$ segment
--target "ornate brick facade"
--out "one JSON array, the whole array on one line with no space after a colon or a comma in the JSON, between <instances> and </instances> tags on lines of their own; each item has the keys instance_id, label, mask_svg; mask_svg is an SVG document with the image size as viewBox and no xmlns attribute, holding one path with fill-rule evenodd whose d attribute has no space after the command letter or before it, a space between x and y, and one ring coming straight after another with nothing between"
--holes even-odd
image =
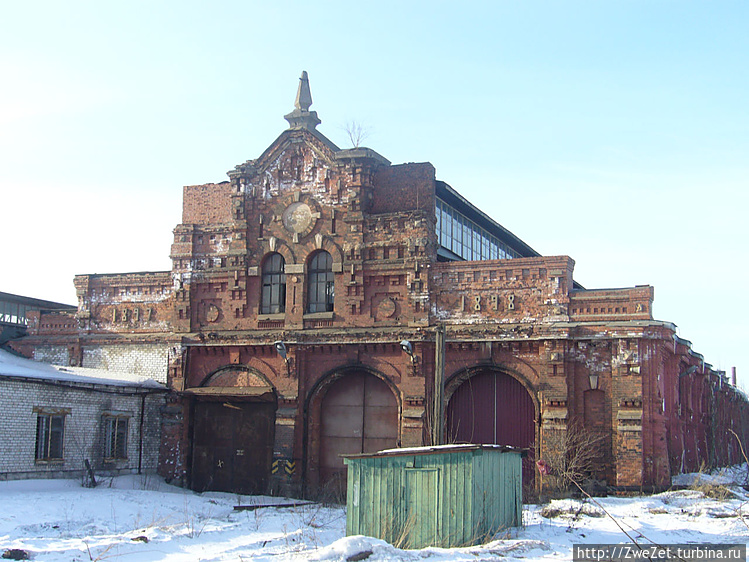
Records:
<instances>
[{"instance_id":1,"label":"ornate brick facade","mask_svg":"<svg viewBox=\"0 0 749 562\"><path fill-rule=\"evenodd\" d=\"M174 229L171 272L76 276L79 306L74 329L61 315L39 319L16 348L38 356L51 349L84 366L113 346L121 350L162 349L164 373L173 392L163 411L161 473L195 488L257 490L270 486L298 492L323 488L338 476L337 454L388 446L415 446L433 441L449 416L452 425L441 439L496 441L531 448L531 459L545 459L548 446L571 427L583 427L605 435L594 477L619 486L668 485L673 473L739 461L738 442L728 430L749 443L749 410L745 396L676 336L673 324L652 319L653 288L648 286L611 290L585 290L573 282L574 261L566 256L540 256L436 179L431 163L394 165L369 148L340 149L318 132L305 74L289 127L256 159L238 165L223 183L184 187L183 222ZM518 258L443 262L436 208L439 200L456 200L455 207ZM472 408L473 400L489 394L487 409ZM518 416L519 430L501 416ZM443 328L446 344L438 346L437 333Z\"/></svg>"}]
</instances>

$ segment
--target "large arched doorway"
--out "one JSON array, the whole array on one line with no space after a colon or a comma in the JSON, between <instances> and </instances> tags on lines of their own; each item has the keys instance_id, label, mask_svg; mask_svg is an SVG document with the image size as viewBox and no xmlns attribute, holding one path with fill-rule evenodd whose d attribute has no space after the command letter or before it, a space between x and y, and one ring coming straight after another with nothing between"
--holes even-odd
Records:
<instances>
[{"instance_id":1,"label":"large arched doorway","mask_svg":"<svg viewBox=\"0 0 749 562\"><path fill-rule=\"evenodd\" d=\"M502 372L486 369L473 374L460 383L449 398L446 419L446 438L448 442L459 443L493 444L506 445L528 449L529 453L523 462L523 484L531 484L534 479L533 449L536 438L536 409L533 399L526 388L518 380Z\"/></svg>"},{"instance_id":2,"label":"large arched doorway","mask_svg":"<svg viewBox=\"0 0 749 562\"><path fill-rule=\"evenodd\" d=\"M192 489L199 491L221 491L245 494L257 494L266 492L269 483L273 453L277 404L276 393L266 378L259 373L242 366L228 366L215 371L204 380L200 387L187 389L187 393L194 397L192 412Z\"/></svg>"},{"instance_id":3,"label":"large arched doorway","mask_svg":"<svg viewBox=\"0 0 749 562\"><path fill-rule=\"evenodd\" d=\"M398 442L399 416L397 398L386 382L373 375L362 371L355 371L340 377L328 386L322 399L320 413L320 439L319 462L320 485L331 492L341 494L345 487L345 467L341 455L374 452L385 449L396 447Z\"/></svg>"}]
</instances>

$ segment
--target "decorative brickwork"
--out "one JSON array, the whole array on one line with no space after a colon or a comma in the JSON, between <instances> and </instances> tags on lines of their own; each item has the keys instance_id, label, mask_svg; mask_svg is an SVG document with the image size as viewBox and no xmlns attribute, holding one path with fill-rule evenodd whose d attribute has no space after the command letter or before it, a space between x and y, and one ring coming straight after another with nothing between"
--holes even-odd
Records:
<instances>
[{"instance_id":1,"label":"decorative brickwork","mask_svg":"<svg viewBox=\"0 0 749 562\"><path fill-rule=\"evenodd\" d=\"M431 163L392 164L369 148L341 150L315 129L320 119L302 103L287 118L291 124L258 158L238 165L228 173L229 181L184 188L183 222L174 229L171 272L76 276L78 314L39 314L29 337L14 343L15 348L46 361L135 370L168 383L173 392L162 412L160 472L169 479L192 487L196 473L208 488L226 489L221 448L193 450L196 434L206 443L223 440L234 423L256 424L257 443L232 444L237 467L246 462L245 450L271 448L276 463L267 465L273 489L309 493L326 485L321 469L330 470L344 439L355 450L375 441L380 422L397 415L397 446L429 444L441 411L479 375L487 386L492 376L513 378L529 396L522 411L534 436L522 435L534 458L542 461L569 428L581 426L606 435L590 476L617 486L666 486L674 473L738 461L738 448L729 427L749 443L749 410L746 397L675 335L674 325L652 318L652 286L585 291L573 281L574 262L569 256L541 256L437 179ZM440 247L441 232L435 211L438 197L442 205L459 207L448 237L476 255L493 254L488 240L498 240L511 259L456 261L455 249ZM358 385L341 383L346 380L381 381L393 396L374 405L356 394ZM217 401L215 427L196 427L194 411ZM490 413L454 408L458 423L489 424ZM354 420L364 419L361 431L344 421L340 435L330 433L331 420ZM312 278L311 263L323 252L328 269ZM447 344L443 356L435 346L437 328L444 326ZM341 392L343 406L322 407L329 392ZM275 410L275 425L267 427L265 413L253 418L253 403L263 412ZM270 276L267 263L283 264ZM311 305L332 302L331 310ZM492 407L502 409L502 395ZM442 409L434 398L443 393Z\"/></svg>"}]
</instances>

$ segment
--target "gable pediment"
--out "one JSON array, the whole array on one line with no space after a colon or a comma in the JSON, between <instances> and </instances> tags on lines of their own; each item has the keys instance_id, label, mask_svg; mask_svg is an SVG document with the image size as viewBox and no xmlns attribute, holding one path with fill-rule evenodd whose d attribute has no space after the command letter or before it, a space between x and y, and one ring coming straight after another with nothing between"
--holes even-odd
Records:
<instances>
[{"instance_id":1,"label":"gable pediment","mask_svg":"<svg viewBox=\"0 0 749 562\"><path fill-rule=\"evenodd\" d=\"M228 173L233 183L244 184L246 188L260 189L264 193L276 194L298 188L324 189L336 165L336 153L341 150L319 132L302 129L290 130L283 132L258 158L236 166L234 170Z\"/></svg>"},{"instance_id":2,"label":"gable pediment","mask_svg":"<svg viewBox=\"0 0 749 562\"><path fill-rule=\"evenodd\" d=\"M234 170L228 173L229 177L240 176L250 179L254 175L260 175L279 166L279 161L301 155L308 156L308 154L332 167L335 161L335 154L341 150L319 132L300 129L301 130L286 130L256 159L237 165Z\"/></svg>"}]
</instances>

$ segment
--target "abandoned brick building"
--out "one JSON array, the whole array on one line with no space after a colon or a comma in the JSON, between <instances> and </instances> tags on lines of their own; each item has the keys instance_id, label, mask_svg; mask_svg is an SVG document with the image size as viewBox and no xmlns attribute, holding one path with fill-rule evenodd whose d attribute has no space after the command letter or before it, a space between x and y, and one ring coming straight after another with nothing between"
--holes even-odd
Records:
<instances>
[{"instance_id":1,"label":"abandoned brick building","mask_svg":"<svg viewBox=\"0 0 749 562\"><path fill-rule=\"evenodd\" d=\"M542 256L437 178L431 163L392 164L370 148L340 149L318 131L306 74L301 75L294 111L285 116L290 125L258 158L237 165L221 183L184 187L182 223L174 229L170 272L75 276L78 312L38 312L29 328L29 335L12 343L16 349L35 359L93 367L122 366L166 381L171 391L162 413L160 474L193 488L253 492L272 486L310 493L337 481L344 467L339 455L440 442L499 443L529 448L525 478L533 479L533 460L549 459L560 436L581 427L605 436L593 469L594 477L616 486L668 485L674 473L740 461L737 436L749 443L749 410L744 394L675 333L675 325L652 318L653 287L587 290L573 281L574 260L566 256Z\"/></svg>"}]
</instances>

